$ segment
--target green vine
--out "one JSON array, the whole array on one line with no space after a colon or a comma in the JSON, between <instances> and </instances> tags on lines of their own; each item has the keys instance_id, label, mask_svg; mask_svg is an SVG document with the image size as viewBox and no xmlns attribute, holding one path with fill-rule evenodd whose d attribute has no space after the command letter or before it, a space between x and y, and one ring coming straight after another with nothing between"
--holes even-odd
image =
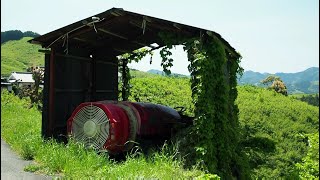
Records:
<instances>
[{"instance_id":1,"label":"green vine","mask_svg":"<svg viewBox=\"0 0 320 180\"><path fill-rule=\"evenodd\" d=\"M247 167L247 162L245 156L239 148L239 141L240 131L238 117L239 110L237 106L234 102L237 97L237 74L242 74L243 70L239 65L241 57L240 54L229 52L219 39L210 33L206 34L200 33L200 37L184 37L180 34L165 33L161 32L159 35L165 45L160 52L162 59L161 65L166 74L170 74L173 61L170 50L175 45L183 45L188 55L189 64L188 69L191 75L190 80L191 83L192 97L195 108L194 112L195 116L194 124L187 135L187 145L194 147L195 156L190 157L190 161L196 163L202 163L209 172L218 174L222 179L241 178L248 178ZM146 50L139 50L130 54L121 55L119 66L123 75L122 84L122 99L126 100L129 95L130 86L129 82L130 76L129 70L126 64L133 61L138 62L146 55L152 51Z\"/></svg>"},{"instance_id":2,"label":"green vine","mask_svg":"<svg viewBox=\"0 0 320 180\"><path fill-rule=\"evenodd\" d=\"M163 71L167 74L165 75L169 75L171 74L171 70L168 68L171 68L173 66L172 61L173 63L173 59L168 57L172 55L172 52L170 52L170 49L172 49L172 46L167 46L165 47L160 50L160 54L162 58L161 66L163 67Z\"/></svg>"},{"instance_id":3,"label":"green vine","mask_svg":"<svg viewBox=\"0 0 320 180\"><path fill-rule=\"evenodd\" d=\"M239 142L240 131L238 117L238 108L234 102L237 96L237 74L241 74L243 70L239 65L241 56L239 54L235 56L226 50L222 43L218 38L201 33L199 38L184 38L176 35L161 33L160 36L168 47L172 47L173 44L182 44L185 50L188 54L188 59L190 63L188 67L191 77L190 77L193 102L195 106L195 116L194 125L190 130L188 144L194 146L196 157L195 161L204 163L206 168L212 173L216 173L224 179L229 179L235 176L241 172L241 176L247 178L246 169L246 160L242 152L237 149Z\"/></svg>"},{"instance_id":4,"label":"green vine","mask_svg":"<svg viewBox=\"0 0 320 180\"><path fill-rule=\"evenodd\" d=\"M130 68L129 70L128 64L134 61L134 62L138 62L144 57L147 55L151 55L151 59L153 54L152 50L151 50L144 48L140 48L142 49L135 50L131 53L126 53L120 56L119 57L118 69L121 74L119 86L119 99L123 101L127 101L129 96L130 96L130 87L131 89L130 81L131 77L130 72Z\"/></svg>"}]
</instances>

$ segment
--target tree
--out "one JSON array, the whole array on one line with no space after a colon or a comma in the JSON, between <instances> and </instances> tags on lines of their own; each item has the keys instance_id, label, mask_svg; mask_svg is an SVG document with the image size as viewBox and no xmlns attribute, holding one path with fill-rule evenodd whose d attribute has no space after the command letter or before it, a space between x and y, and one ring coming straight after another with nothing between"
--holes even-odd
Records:
<instances>
[{"instance_id":1,"label":"tree","mask_svg":"<svg viewBox=\"0 0 320 180\"><path fill-rule=\"evenodd\" d=\"M280 77L273 75L269 75L266 79L262 80L261 83L268 86L268 89L272 89L276 91L278 93L280 93L286 96L287 96L287 88L285 84L280 78Z\"/></svg>"},{"instance_id":2,"label":"tree","mask_svg":"<svg viewBox=\"0 0 320 180\"><path fill-rule=\"evenodd\" d=\"M10 31L1 32L1 43L4 43L11 40L19 40L24 37L37 37L41 35L35 32L30 31L22 32L19 30L8 30Z\"/></svg>"},{"instance_id":3,"label":"tree","mask_svg":"<svg viewBox=\"0 0 320 180\"><path fill-rule=\"evenodd\" d=\"M32 72L32 78L34 79L35 83L33 86L29 87L20 87L22 88L17 87L15 88L18 88L18 95L20 98L25 97L29 97L31 101L31 103L30 107L31 107L35 104L38 105L38 108L41 109L42 99L42 89L40 89L40 85L43 81L44 77L44 69L37 67L32 66L27 69L28 72Z\"/></svg>"},{"instance_id":4,"label":"tree","mask_svg":"<svg viewBox=\"0 0 320 180\"><path fill-rule=\"evenodd\" d=\"M19 30L11 30L9 31L1 32L1 43L8 42L6 41L13 40L18 40L22 38L23 37L23 33Z\"/></svg>"},{"instance_id":5,"label":"tree","mask_svg":"<svg viewBox=\"0 0 320 180\"><path fill-rule=\"evenodd\" d=\"M41 35L35 32L29 31L27 31L23 33L23 36L26 37L37 37Z\"/></svg>"}]
</instances>

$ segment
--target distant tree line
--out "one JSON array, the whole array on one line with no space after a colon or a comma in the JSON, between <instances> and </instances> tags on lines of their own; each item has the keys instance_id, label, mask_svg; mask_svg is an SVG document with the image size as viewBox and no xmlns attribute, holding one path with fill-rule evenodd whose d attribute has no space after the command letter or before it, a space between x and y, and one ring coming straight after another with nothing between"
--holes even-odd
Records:
<instances>
[{"instance_id":1,"label":"distant tree line","mask_svg":"<svg viewBox=\"0 0 320 180\"><path fill-rule=\"evenodd\" d=\"M296 98L302 101L306 102L311 105L316 106L320 107L319 106L319 95L318 94L314 95L303 95L302 97L298 97Z\"/></svg>"},{"instance_id":2,"label":"distant tree line","mask_svg":"<svg viewBox=\"0 0 320 180\"><path fill-rule=\"evenodd\" d=\"M29 31L27 31L23 32L19 30L8 30L10 31L1 32L1 44L11 40L18 40L24 37L37 37L41 35L35 32Z\"/></svg>"}]
</instances>

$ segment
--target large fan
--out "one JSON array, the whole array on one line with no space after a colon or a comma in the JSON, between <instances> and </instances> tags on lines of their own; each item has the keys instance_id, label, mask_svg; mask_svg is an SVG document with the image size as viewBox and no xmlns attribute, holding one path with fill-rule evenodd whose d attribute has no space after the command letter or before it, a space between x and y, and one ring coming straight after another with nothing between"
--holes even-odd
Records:
<instances>
[{"instance_id":1,"label":"large fan","mask_svg":"<svg viewBox=\"0 0 320 180\"><path fill-rule=\"evenodd\" d=\"M87 146L85 147L89 147L91 146L96 149L101 149L105 143L109 135L109 120L105 112L100 108L96 106L92 105L92 102L90 105L82 107L75 115L73 119L72 128L72 133L75 139L76 140L82 142Z\"/></svg>"}]
</instances>

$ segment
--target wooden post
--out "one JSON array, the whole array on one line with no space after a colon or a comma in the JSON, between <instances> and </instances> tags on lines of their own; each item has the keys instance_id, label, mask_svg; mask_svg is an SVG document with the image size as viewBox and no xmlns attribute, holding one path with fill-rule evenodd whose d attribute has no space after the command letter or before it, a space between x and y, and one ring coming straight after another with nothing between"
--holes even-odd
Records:
<instances>
[{"instance_id":1,"label":"wooden post","mask_svg":"<svg viewBox=\"0 0 320 180\"><path fill-rule=\"evenodd\" d=\"M50 71L49 81L50 79L49 86L49 114L47 130L46 135L49 137L53 135L53 128L54 114L54 100L55 88L54 84L55 78L54 79L55 73L55 65L54 61L55 55L54 49L51 49L50 61L49 65L50 69L49 71Z\"/></svg>"},{"instance_id":2,"label":"wooden post","mask_svg":"<svg viewBox=\"0 0 320 180\"><path fill-rule=\"evenodd\" d=\"M127 76L126 68L127 68L128 61L125 59L123 59L122 62L122 99L123 101L127 101L126 92L126 88L128 85L128 80L126 76Z\"/></svg>"}]
</instances>

